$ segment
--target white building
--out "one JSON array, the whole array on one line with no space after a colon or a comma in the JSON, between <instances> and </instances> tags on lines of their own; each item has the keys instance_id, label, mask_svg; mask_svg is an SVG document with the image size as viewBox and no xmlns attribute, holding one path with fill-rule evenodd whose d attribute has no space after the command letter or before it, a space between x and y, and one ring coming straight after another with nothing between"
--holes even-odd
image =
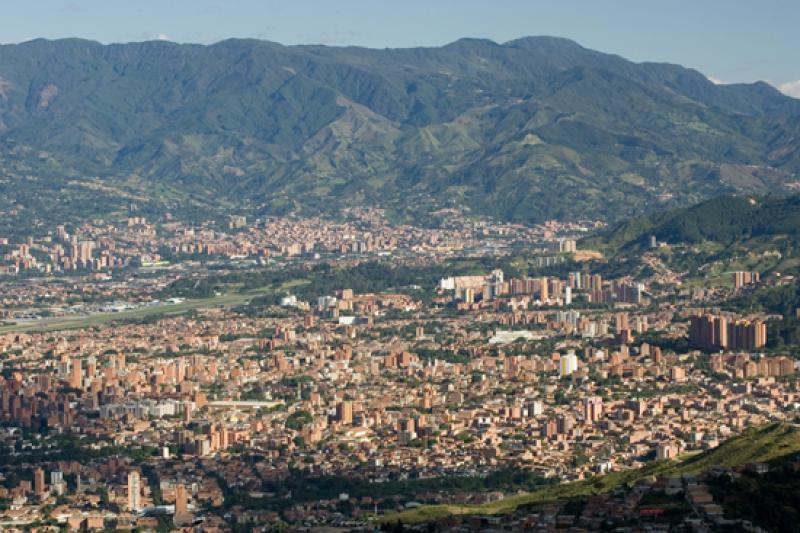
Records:
<instances>
[{"instance_id":1,"label":"white building","mask_svg":"<svg viewBox=\"0 0 800 533\"><path fill-rule=\"evenodd\" d=\"M141 507L141 498L140 477L138 471L131 471L128 475L128 507L130 511L138 511Z\"/></svg>"},{"instance_id":2,"label":"white building","mask_svg":"<svg viewBox=\"0 0 800 533\"><path fill-rule=\"evenodd\" d=\"M336 306L337 302L338 301L336 297L327 295L328 296L322 296L318 298L318 306L323 309L327 309Z\"/></svg>"},{"instance_id":3,"label":"white building","mask_svg":"<svg viewBox=\"0 0 800 533\"><path fill-rule=\"evenodd\" d=\"M449 277L447 278L441 278L439 282L439 289L444 290L455 290L455 277Z\"/></svg>"},{"instance_id":4,"label":"white building","mask_svg":"<svg viewBox=\"0 0 800 533\"><path fill-rule=\"evenodd\" d=\"M573 350L564 355L560 358L560 377L568 376L577 371L578 367L578 359Z\"/></svg>"},{"instance_id":5,"label":"white building","mask_svg":"<svg viewBox=\"0 0 800 533\"><path fill-rule=\"evenodd\" d=\"M284 296L280 301L280 305L284 307L293 307L297 305L297 297L294 295Z\"/></svg>"}]
</instances>

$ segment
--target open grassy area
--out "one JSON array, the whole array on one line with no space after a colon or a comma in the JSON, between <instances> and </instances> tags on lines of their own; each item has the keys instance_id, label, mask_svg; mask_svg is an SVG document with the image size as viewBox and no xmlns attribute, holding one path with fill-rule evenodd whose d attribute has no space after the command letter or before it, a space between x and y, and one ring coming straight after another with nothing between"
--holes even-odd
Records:
<instances>
[{"instance_id":1,"label":"open grassy area","mask_svg":"<svg viewBox=\"0 0 800 533\"><path fill-rule=\"evenodd\" d=\"M438 505L421 507L383 517L382 522L422 523L447 516L464 514L485 515L511 513L520 506L608 492L620 486L631 485L642 479L653 478L664 475L697 474L716 466L734 467L757 462L768 462L795 454L800 453L800 429L793 425L782 423L774 423L762 427L749 429L712 450L671 461L658 461L641 468L612 473L588 480L551 486L532 492L481 505Z\"/></svg>"}]
</instances>

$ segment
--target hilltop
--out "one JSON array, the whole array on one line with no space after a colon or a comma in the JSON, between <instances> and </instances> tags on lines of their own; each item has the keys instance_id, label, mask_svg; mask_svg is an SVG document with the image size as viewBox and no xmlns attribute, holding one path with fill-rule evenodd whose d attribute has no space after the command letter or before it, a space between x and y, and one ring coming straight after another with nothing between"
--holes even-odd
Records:
<instances>
[{"instance_id":1,"label":"hilltop","mask_svg":"<svg viewBox=\"0 0 800 533\"><path fill-rule=\"evenodd\" d=\"M595 247L613 253L641 250L649 246L650 237L654 236L658 241L670 244L690 244L713 243L726 247L739 246L761 240L773 240L780 238L789 245L796 246L800 237L800 195L779 198L737 195L733 196L725 195L692 206L634 218L613 225L598 235L585 239L582 244L588 247Z\"/></svg>"},{"instance_id":2,"label":"hilltop","mask_svg":"<svg viewBox=\"0 0 800 533\"><path fill-rule=\"evenodd\" d=\"M378 205L402 221L449 206L513 221L538 222L549 218L618 220L650 211L687 204L726 192L791 191L800 176L800 103L766 84L715 85L699 72L672 64L638 63L587 49L572 41L550 37L529 37L500 44L484 39L463 39L442 47L379 50L354 47L286 46L267 41L232 39L208 46L155 42L104 45L78 38L0 46L0 213L12 213L16 226L120 212L134 202L142 212L166 210L190 218L234 211L280 214L291 211L336 213L343 206Z\"/></svg>"}]
</instances>

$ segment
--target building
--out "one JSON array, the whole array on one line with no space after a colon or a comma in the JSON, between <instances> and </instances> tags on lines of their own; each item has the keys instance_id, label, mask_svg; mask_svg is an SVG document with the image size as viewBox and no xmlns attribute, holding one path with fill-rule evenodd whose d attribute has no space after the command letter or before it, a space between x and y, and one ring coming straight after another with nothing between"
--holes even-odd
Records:
<instances>
[{"instance_id":1,"label":"building","mask_svg":"<svg viewBox=\"0 0 800 533\"><path fill-rule=\"evenodd\" d=\"M679 448L675 445L670 443L661 443L657 445L656 452L656 460L668 460L673 459L677 456L679 452Z\"/></svg>"},{"instance_id":2,"label":"building","mask_svg":"<svg viewBox=\"0 0 800 533\"><path fill-rule=\"evenodd\" d=\"M766 325L762 320L730 320L726 317L706 314L690 317L689 339L690 344L694 347L710 351L723 350L754 350L765 346L767 338Z\"/></svg>"},{"instance_id":3,"label":"building","mask_svg":"<svg viewBox=\"0 0 800 533\"><path fill-rule=\"evenodd\" d=\"M336 416L337 420L343 424L350 425L353 421L353 409L352 402L347 401L343 401L338 403L336 407Z\"/></svg>"},{"instance_id":4,"label":"building","mask_svg":"<svg viewBox=\"0 0 800 533\"><path fill-rule=\"evenodd\" d=\"M677 366L670 367L670 379L674 382L681 382L685 380L686 376L685 369Z\"/></svg>"},{"instance_id":5,"label":"building","mask_svg":"<svg viewBox=\"0 0 800 533\"><path fill-rule=\"evenodd\" d=\"M77 389L82 388L82 368L80 359L73 359L71 363L70 379L69 382L71 387Z\"/></svg>"},{"instance_id":6,"label":"building","mask_svg":"<svg viewBox=\"0 0 800 533\"><path fill-rule=\"evenodd\" d=\"M550 243L549 248L551 251L561 253L572 253L576 252L577 248L575 239L562 238L557 240Z\"/></svg>"},{"instance_id":7,"label":"building","mask_svg":"<svg viewBox=\"0 0 800 533\"><path fill-rule=\"evenodd\" d=\"M45 490L45 474L43 469L37 468L34 473L34 492L37 497L43 497Z\"/></svg>"},{"instance_id":8,"label":"building","mask_svg":"<svg viewBox=\"0 0 800 533\"><path fill-rule=\"evenodd\" d=\"M628 313L620 312L615 315L615 328L617 333L621 333L626 331L630 329L629 322L629 318Z\"/></svg>"},{"instance_id":9,"label":"building","mask_svg":"<svg viewBox=\"0 0 800 533\"><path fill-rule=\"evenodd\" d=\"M559 371L560 377L564 377L568 376L577 371L578 367L578 359L574 351L570 351L565 355L561 356L559 363Z\"/></svg>"},{"instance_id":10,"label":"building","mask_svg":"<svg viewBox=\"0 0 800 533\"><path fill-rule=\"evenodd\" d=\"M733 273L734 279L734 288L738 290L748 285L755 284L759 283L760 279L760 275L758 272L742 271L738 271Z\"/></svg>"},{"instance_id":11,"label":"building","mask_svg":"<svg viewBox=\"0 0 800 533\"><path fill-rule=\"evenodd\" d=\"M59 470L55 470L50 472L51 484L51 491L58 495L62 495L64 491L65 486L64 485L63 472Z\"/></svg>"},{"instance_id":12,"label":"building","mask_svg":"<svg viewBox=\"0 0 800 533\"><path fill-rule=\"evenodd\" d=\"M584 398L584 418L587 423L592 423L598 421L602 417L603 411L603 403L602 398L596 396L592 397Z\"/></svg>"},{"instance_id":13,"label":"building","mask_svg":"<svg viewBox=\"0 0 800 533\"><path fill-rule=\"evenodd\" d=\"M139 472L135 471L128 472L128 507L130 511L138 511L141 507L141 496L140 477Z\"/></svg>"},{"instance_id":14,"label":"building","mask_svg":"<svg viewBox=\"0 0 800 533\"><path fill-rule=\"evenodd\" d=\"M175 504L174 523L178 525L190 524L193 518L188 509L188 493L184 483L177 483L175 486Z\"/></svg>"}]
</instances>

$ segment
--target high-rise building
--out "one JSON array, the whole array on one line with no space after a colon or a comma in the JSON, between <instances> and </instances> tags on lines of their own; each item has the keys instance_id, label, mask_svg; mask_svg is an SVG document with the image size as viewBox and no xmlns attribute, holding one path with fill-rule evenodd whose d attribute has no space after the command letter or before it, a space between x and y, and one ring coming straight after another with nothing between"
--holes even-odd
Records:
<instances>
[{"instance_id":1,"label":"high-rise building","mask_svg":"<svg viewBox=\"0 0 800 533\"><path fill-rule=\"evenodd\" d=\"M544 302L549 299L548 282L548 277L544 277L540 279L539 292L540 301Z\"/></svg>"},{"instance_id":2,"label":"high-rise building","mask_svg":"<svg viewBox=\"0 0 800 533\"><path fill-rule=\"evenodd\" d=\"M577 371L578 365L578 359L576 355L572 350L566 354L561 356L560 360L559 369L560 377L564 377L568 376Z\"/></svg>"},{"instance_id":3,"label":"high-rise building","mask_svg":"<svg viewBox=\"0 0 800 533\"><path fill-rule=\"evenodd\" d=\"M723 316L706 315L690 316L689 340L692 346L710 351L715 350L754 350L766 346L766 324L761 320L730 320Z\"/></svg>"},{"instance_id":4,"label":"high-rise building","mask_svg":"<svg viewBox=\"0 0 800 533\"><path fill-rule=\"evenodd\" d=\"M463 289L463 298L462 298L465 303L470 304L474 303L475 299L475 290L472 288L467 288Z\"/></svg>"},{"instance_id":5,"label":"high-rise building","mask_svg":"<svg viewBox=\"0 0 800 533\"><path fill-rule=\"evenodd\" d=\"M43 469L37 468L34 473L34 492L36 496L41 497L44 495L45 489L45 474Z\"/></svg>"},{"instance_id":6,"label":"high-rise building","mask_svg":"<svg viewBox=\"0 0 800 533\"><path fill-rule=\"evenodd\" d=\"M624 312L620 312L615 315L615 328L617 333L621 333L630 329L629 324L629 320L628 313Z\"/></svg>"},{"instance_id":7,"label":"high-rise building","mask_svg":"<svg viewBox=\"0 0 800 533\"><path fill-rule=\"evenodd\" d=\"M736 290L740 289L748 285L755 284L760 281L760 274L757 272L742 271L734 272L734 286Z\"/></svg>"},{"instance_id":8,"label":"high-rise building","mask_svg":"<svg viewBox=\"0 0 800 533\"><path fill-rule=\"evenodd\" d=\"M64 487L63 472L59 470L51 471L50 475L51 481L51 491L58 495L62 495L64 491Z\"/></svg>"},{"instance_id":9,"label":"high-rise building","mask_svg":"<svg viewBox=\"0 0 800 533\"><path fill-rule=\"evenodd\" d=\"M712 334L714 342L714 346L718 346L722 348L727 348L729 345L729 330L728 319L725 317L716 317L713 323L712 330L713 328Z\"/></svg>"},{"instance_id":10,"label":"high-rise building","mask_svg":"<svg viewBox=\"0 0 800 533\"><path fill-rule=\"evenodd\" d=\"M644 285L641 283L631 283L614 281L612 284L612 291L611 295L616 301L626 303L639 304L642 300L642 295L645 289Z\"/></svg>"},{"instance_id":11,"label":"high-rise building","mask_svg":"<svg viewBox=\"0 0 800 533\"><path fill-rule=\"evenodd\" d=\"M681 367L677 366L670 367L670 379L675 382L680 382L685 380L686 376L685 369Z\"/></svg>"},{"instance_id":12,"label":"high-rise building","mask_svg":"<svg viewBox=\"0 0 800 533\"><path fill-rule=\"evenodd\" d=\"M558 416L556 420L556 427L557 433L562 434L569 434L573 430L574 426L574 422L573 417L567 414Z\"/></svg>"},{"instance_id":13,"label":"high-rise building","mask_svg":"<svg viewBox=\"0 0 800 533\"><path fill-rule=\"evenodd\" d=\"M337 420L347 425L352 424L353 420L353 409L352 402L347 401L343 401L338 403L336 407L336 414Z\"/></svg>"},{"instance_id":14,"label":"high-rise building","mask_svg":"<svg viewBox=\"0 0 800 533\"><path fill-rule=\"evenodd\" d=\"M79 258L85 261L92 259L95 243L91 241L81 241L79 247L78 255L79 253Z\"/></svg>"},{"instance_id":15,"label":"high-rise building","mask_svg":"<svg viewBox=\"0 0 800 533\"><path fill-rule=\"evenodd\" d=\"M128 507L130 511L137 511L140 509L141 501L141 497L140 476L138 471L129 471L127 481L128 489Z\"/></svg>"},{"instance_id":16,"label":"high-rise building","mask_svg":"<svg viewBox=\"0 0 800 533\"><path fill-rule=\"evenodd\" d=\"M602 398L596 396L592 397L584 398L584 418L587 423L592 423L599 420L602 416L603 412L603 403Z\"/></svg>"},{"instance_id":17,"label":"high-rise building","mask_svg":"<svg viewBox=\"0 0 800 533\"><path fill-rule=\"evenodd\" d=\"M176 525L191 523L192 517L188 510L188 493L184 483L179 483L175 485L175 506L174 521Z\"/></svg>"},{"instance_id":18,"label":"high-rise building","mask_svg":"<svg viewBox=\"0 0 800 533\"><path fill-rule=\"evenodd\" d=\"M576 250L576 240L567 238L561 238L549 242L547 247L549 251L560 253L574 253Z\"/></svg>"},{"instance_id":19,"label":"high-rise building","mask_svg":"<svg viewBox=\"0 0 800 533\"><path fill-rule=\"evenodd\" d=\"M560 298L563 292L563 284L561 280L557 278L551 278L549 282L549 295L554 298Z\"/></svg>"},{"instance_id":20,"label":"high-rise building","mask_svg":"<svg viewBox=\"0 0 800 533\"><path fill-rule=\"evenodd\" d=\"M528 413L528 417L535 417L540 415L544 412L543 403L537 400L528 403L527 409Z\"/></svg>"},{"instance_id":21,"label":"high-rise building","mask_svg":"<svg viewBox=\"0 0 800 533\"><path fill-rule=\"evenodd\" d=\"M188 511L188 504L186 490L185 486L181 483L178 483L175 487L175 493L176 497L175 504L175 514L177 515L185 513Z\"/></svg>"},{"instance_id":22,"label":"high-rise building","mask_svg":"<svg viewBox=\"0 0 800 533\"><path fill-rule=\"evenodd\" d=\"M489 284L499 284L504 282L504 272L500 269L494 269L489 275L487 280Z\"/></svg>"},{"instance_id":23,"label":"high-rise building","mask_svg":"<svg viewBox=\"0 0 800 533\"><path fill-rule=\"evenodd\" d=\"M81 389L82 387L82 367L80 359L74 359L71 361L70 378L70 385L72 388Z\"/></svg>"},{"instance_id":24,"label":"high-rise building","mask_svg":"<svg viewBox=\"0 0 800 533\"><path fill-rule=\"evenodd\" d=\"M753 321L737 321L728 325L728 348L734 350L754 350L762 347L766 345L766 324L762 321L757 320Z\"/></svg>"}]
</instances>

